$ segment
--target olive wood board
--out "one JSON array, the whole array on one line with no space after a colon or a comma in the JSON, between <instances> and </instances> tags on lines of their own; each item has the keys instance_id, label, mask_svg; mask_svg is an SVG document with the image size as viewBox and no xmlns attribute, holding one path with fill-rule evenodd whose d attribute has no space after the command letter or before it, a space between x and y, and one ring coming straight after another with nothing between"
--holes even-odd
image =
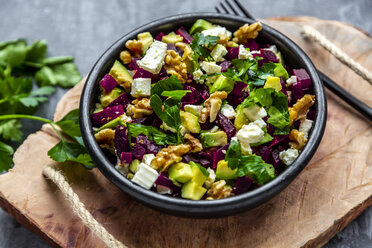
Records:
<instances>
[{"instance_id":1,"label":"olive wood board","mask_svg":"<svg viewBox=\"0 0 372 248\"><path fill-rule=\"evenodd\" d=\"M358 113L345 104L331 93L327 91L328 109L328 117L326 130L320 146L312 160L299 176L282 192L266 203L252 210L233 216L214 219L190 219L171 216L151 209L139 203L121 191L108 181L97 169L88 170L77 164L67 163L59 165L69 182L87 208L100 223L119 240L129 247L321 247L372 203L372 125ZM29 136L14 154L15 167L0 177L0 206L25 226L29 228L55 247L104 247L103 243L90 231L72 211L67 201L53 183L42 176L42 168L52 162L47 155L47 151L58 142L58 138L48 126L44 126L41 130ZM326 21L308 17L279 17L262 21L285 33L304 49L319 69L367 104L372 105L372 86L358 76L318 45L304 39L300 35L301 25L306 24L315 28L360 63L372 72L372 39L361 31L349 25L334 21ZM69 111L77 107L84 80L63 97L59 103L55 115L55 120L59 119Z\"/></svg>"}]
</instances>

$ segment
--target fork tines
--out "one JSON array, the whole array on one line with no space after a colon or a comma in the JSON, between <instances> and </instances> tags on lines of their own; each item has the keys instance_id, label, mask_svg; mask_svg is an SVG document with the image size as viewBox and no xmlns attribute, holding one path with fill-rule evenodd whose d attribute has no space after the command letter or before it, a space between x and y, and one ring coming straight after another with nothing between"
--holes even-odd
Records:
<instances>
[{"instance_id":1,"label":"fork tines","mask_svg":"<svg viewBox=\"0 0 372 248\"><path fill-rule=\"evenodd\" d=\"M242 4L237 0L225 0L224 2L220 2L220 6L221 7L217 6L215 8L218 13L225 13L233 15L239 15L247 17L251 19L255 19L254 18Z\"/></svg>"}]
</instances>

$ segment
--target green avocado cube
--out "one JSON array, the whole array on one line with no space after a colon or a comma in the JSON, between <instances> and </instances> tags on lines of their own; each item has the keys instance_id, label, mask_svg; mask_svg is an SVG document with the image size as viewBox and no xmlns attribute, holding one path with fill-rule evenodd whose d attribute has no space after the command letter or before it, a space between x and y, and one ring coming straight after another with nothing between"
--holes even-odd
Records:
<instances>
[{"instance_id":1,"label":"green avocado cube","mask_svg":"<svg viewBox=\"0 0 372 248\"><path fill-rule=\"evenodd\" d=\"M118 126L126 126L126 125L123 120L122 120L120 116L115 119L105 124L95 131L95 133L96 133L104 129L110 128L111 129L115 129L117 125Z\"/></svg>"},{"instance_id":2,"label":"green avocado cube","mask_svg":"<svg viewBox=\"0 0 372 248\"><path fill-rule=\"evenodd\" d=\"M233 90L235 82L221 74L218 77L212 85L211 84L210 90L210 94L211 94L217 91L225 91L228 95Z\"/></svg>"},{"instance_id":3,"label":"green avocado cube","mask_svg":"<svg viewBox=\"0 0 372 248\"><path fill-rule=\"evenodd\" d=\"M192 133L200 133L201 129L200 125L198 121L198 117L188 112L182 111L180 111L180 115L181 121L182 126Z\"/></svg>"},{"instance_id":4,"label":"green avocado cube","mask_svg":"<svg viewBox=\"0 0 372 248\"><path fill-rule=\"evenodd\" d=\"M211 23L203 19L198 19L193 25L190 30L190 33L191 35L197 32L201 32L201 31L214 28L215 26Z\"/></svg>"},{"instance_id":5,"label":"green avocado cube","mask_svg":"<svg viewBox=\"0 0 372 248\"><path fill-rule=\"evenodd\" d=\"M226 180L235 179L238 177L236 173L237 173L237 169L232 170L228 165L228 162L224 160L220 160L217 165L216 172L216 177L217 179L221 179Z\"/></svg>"},{"instance_id":6,"label":"green avocado cube","mask_svg":"<svg viewBox=\"0 0 372 248\"><path fill-rule=\"evenodd\" d=\"M245 125L246 125L250 123L250 121L244 112L244 109L237 109L237 111L234 122L234 125L238 130L242 128L244 124Z\"/></svg>"},{"instance_id":7,"label":"green avocado cube","mask_svg":"<svg viewBox=\"0 0 372 248\"><path fill-rule=\"evenodd\" d=\"M144 56L146 52L153 42L154 39L153 38L150 32L144 32L137 35L137 39L142 43L142 56Z\"/></svg>"},{"instance_id":8,"label":"green avocado cube","mask_svg":"<svg viewBox=\"0 0 372 248\"><path fill-rule=\"evenodd\" d=\"M138 169L140 163L141 163L138 159L134 159L130 164L129 166L129 170L134 173L136 173Z\"/></svg>"},{"instance_id":9,"label":"green avocado cube","mask_svg":"<svg viewBox=\"0 0 372 248\"><path fill-rule=\"evenodd\" d=\"M268 76L265 83L264 88L271 88L276 89L274 90L278 92L281 91L282 87L280 82L280 78L278 77L276 77Z\"/></svg>"},{"instance_id":10,"label":"green avocado cube","mask_svg":"<svg viewBox=\"0 0 372 248\"><path fill-rule=\"evenodd\" d=\"M189 162L189 164L190 164L193 176L191 180L193 182L194 182L199 185L202 186L207 179L207 176L203 173L201 169L197 164L193 162Z\"/></svg>"},{"instance_id":11,"label":"green avocado cube","mask_svg":"<svg viewBox=\"0 0 372 248\"><path fill-rule=\"evenodd\" d=\"M201 135L200 135L203 147L206 148L218 146L223 146L227 144L227 136L225 132L223 131L217 131L215 132L209 132L201 133Z\"/></svg>"},{"instance_id":12,"label":"green avocado cube","mask_svg":"<svg viewBox=\"0 0 372 248\"><path fill-rule=\"evenodd\" d=\"M129 72L125 67L125 66L121 64L118 60L115 60L114 64L111 68L109 74L121 85L125 82L132 83L133 81L133 79Z\"/></svg>"},{"instance_id":13,"label":"green avocado cube","mask_svg":"<svg viewBox=\"0 0 372 248\"><path fill-rule=\"evenodd\" d=\"M186 163L180 162L179 163L173 164L168 170L169 177L172 181L174 180L181 183L185 183L189 181L193 176L193 173L190 165Z\"/></svg>"},{"instance_id":14,"label":"green avocado cube","mask_svg":"<svg viewBox=\"0 0 372 248\"><path fill-rule=\"evenodd\" d=\"M284 68L282 64L278 63L276 63L276 66L274 70L274 76L277 77L281 77L285 80L287 80L289 77L288 73L285 68Z\"/></svg>"},{"instance_id":15,"label":"green avocado cube","mask_svg":"<svg viewBox=\"0 0 372 248\"><path fill-rule=\"evenodd\" d=\"M123 91L122 90L118 88L114 88L111 92L107 93L106 91L103 91L100 97L100 102L103 107L106 107L108 105L123 93Z\"/></svg>"},{"instance_id":16,"label":"green avocado cube","mask_svg":"<svg viewBox=\"0 0 372 248\"><path fill-rule=\"evenodd\" d=\"M192 181L189 181L182 186L181 191L181 197L184 198L194 200L200 200L203 196L206 193L207 189L203 187Z\"/></svg>"}]
</instances>

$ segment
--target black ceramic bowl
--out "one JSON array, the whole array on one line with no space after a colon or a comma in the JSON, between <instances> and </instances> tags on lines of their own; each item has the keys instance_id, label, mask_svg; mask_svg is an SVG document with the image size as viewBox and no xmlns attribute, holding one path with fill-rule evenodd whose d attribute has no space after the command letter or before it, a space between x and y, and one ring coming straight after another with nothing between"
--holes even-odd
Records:
<instances>
[{"instance_id":1,"label":"black ceramic bowl","mask_svg":"<svg viewBox=\"0 0 372 248\"><path fill-rule=\"evenodd\" d=\"M326 100L322 83L313 64L305 53L291 40L271 27L264 25L257 39L263 43L275 44L282 53L287 64L292 68L305 68L311 77L316 97L316 116L314 125L307 144L302 152L294 163L272 181L256 189L244 194L224 199L209 201L204 200L196 201L165 196L143 188L133 183L115 169L114 165L98 145L94 137L90 115L93 111L99 92L99 81L109 70L115 59L118 59L120 51L125 50L125 42L130 39L135 39L138 33L149 31L153 36L162 31L166 33L173 31L182 26L189 28L197 19L202 18L225 27L230 31L234 31L244 24L255 22L250 19L214 13L193 13L173 16L161 19L142 26L128 33L113 44L98 60L92 69L89 75L82 93L80 105L80 124L84 142L93 160L99 169L109 180L126 193L145 205L169 214L191 217L215 217L231 215L256 207L270 199L284 189L305 167L313 156L320 142L324 132L326 119Z\"/></svg>"}]
</instances>

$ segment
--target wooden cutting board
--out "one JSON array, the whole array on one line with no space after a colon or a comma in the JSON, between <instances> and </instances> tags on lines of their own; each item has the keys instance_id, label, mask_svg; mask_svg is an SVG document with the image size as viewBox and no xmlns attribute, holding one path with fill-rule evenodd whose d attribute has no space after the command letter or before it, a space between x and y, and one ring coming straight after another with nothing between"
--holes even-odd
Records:
<instances>
[{"instance_id":1,"label":"wooden cutting board","mask_svg":"<svg viewBox=\"0 0 372 248\"><path fill-rule=\"evenodd\" d=\"M324 244L372 203L372 124L362 117L332 94L327 91L328 105L328 119L326 131L317 153L306 168L287 188L274 198L256 209L234 216L215 219L188 219L171 216L153 210L138 203L115 187L96 169L89 171L77 164L67 163L60 165L69 182L93 216L118 239L129 247L318 247ZM0 206L22 223L55 247L104 247L103 243L74 215L68 203L53 183L43 178L41 171L44 166L53 162L47 157L47 151L58 142L56 135L45 125L41 131L29 136L14 155L15 166L10 172L0 176ZM372 86L340 63L318 45L305 40L300 35L301 25L305 24L313 26L360 63L372 71L372 39L361 31L340 22L328 21L305 17L299 18L284 17L262 21L278 29L291 38L305 50L319 69L369 105L372 106ZM83 85L83 81L61 98L55 114L56 121L72 109L78 107L79 98Z\"/></svg>"}]
</instances>

